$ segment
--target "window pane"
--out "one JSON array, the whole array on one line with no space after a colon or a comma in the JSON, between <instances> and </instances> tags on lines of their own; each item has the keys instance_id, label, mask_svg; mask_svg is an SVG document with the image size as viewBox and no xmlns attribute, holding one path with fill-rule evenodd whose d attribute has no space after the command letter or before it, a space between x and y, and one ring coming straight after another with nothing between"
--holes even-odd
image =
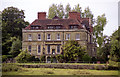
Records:
<instances>
[{"instance_id":1,"label":"window pane","mask_svg":"<svg viewBox=\"0 0 120 77\"><path fill-rule=\"evenodd\" d=\"M28 46L28 51L31 52L31 45Z\"/></svg>"},{"instance_id":2,"label":"window pane","mask_svg":"<svg viewBox=\"0 0 120 77\"><path fill-rule=\"evenodd\" d=\"M49 44L47 48L48 54L50 53L50 46Z\"/></svg>"},{"instance_id":3,"label":"window pane","mask_svg":"<svg viewBox=\"0 0 120 77\"><path fill-rule=\"evenodd\" d=\"M50 34L48 34L47 37L47 39L50 39Z\"/></svg>"},{"instance_id":4,"label":"window pane","mask_svg":"<svg viewBox=\"0 0 120 77\"><path fill-rule=\"evenodd\" d=\"M76 40L80 40L80 34L76 34Z\"/></svg>"},{"instance_id":5,"label":"window pane","mask_svg":"<svg viewBox=\"0 0 120 77\"><path fill-rule=\"evenodd\" d=\"M38 35L38 40L42 39L41 38L41 35L39 33Z\"/></svg>"},{"instance_id":6,"label":"window pane","mask_svg":"<svg viewBox=\"0 0 120 77\"><path fill-rule=\"evenodd\" d=\"M56 29L60 29L62 27L60 26L56 26Z\"/></svg>"},{"instance_id":7,"label":"window pane","mask_svg":"<svg viewBox=\"0 0 120 77\"><path fill-rule=\"evenodd\" d=\"M57 34L57 38L59 41L60 37L60 34Z\"/></svg>"},{"instance_id":8,"label":"window pane","mask_svg":"<svg viewBox=\"0 0 120 77\"><path fill-rule=\"evenodd\" d=\"M57 53L60 53L60 45L58 45L57 48Z\"/></svg>"},{"instance_id":9,"label":"window pane","mask_svg":"<svg viewBox=\"0 0 120 77\"><path fill-rule=\"evenodd\" d=\"M42 46L38 45L38 53L42 52L41 51L41 47Z\"/></svg>"},{"instance_id":10,"label":"window pane","mask_svg":"<svg viewBox=\"0 0 120 77\"><path fill-rule=\"evenodd\" d=\"M66 40L69 40L70 38L70 34L66 34Z\"/></svg>"},{"instance_id":11,"label":"window pane","mask_svg":"<svg viewBox=\"0 0 120 77\"><path fill-rule=\"evenodd\" d=\"M30 33L28 36L28 40L31 41L32 39L32 35Z\"/></svg>"}]
</instances>

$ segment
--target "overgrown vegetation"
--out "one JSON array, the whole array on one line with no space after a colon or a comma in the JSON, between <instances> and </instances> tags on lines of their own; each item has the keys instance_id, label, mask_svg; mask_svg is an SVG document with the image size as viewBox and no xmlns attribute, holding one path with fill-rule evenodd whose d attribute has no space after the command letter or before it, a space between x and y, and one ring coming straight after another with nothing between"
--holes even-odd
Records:
<instances>
[{"instance_id":1,"label":"overgrown vegetation","mask_svg":"<svg viewBox=\"0 0 120 77\"><path fill-rule=\"evenodd\" d=\"M15 58L18 63L20 63L33 62L40 61L37 57L36 59L34 55L33 57L29 52L25 51L23 51Z\"/></svg>"},{"instance_id":2,"label":"overgrown vegetation","mask_svg":"<svg viewBox=\"0 0 120 77\"><path fill-rule=\"evenodd\" d=\"M71 41L70 40L66 42L65 45L63 45L63 54L59 55L57 57L59 57L57 58L60 62L63 61L63 62L72 62L72 61L75 61L78 60L79 61L79 60L82 60L83 55L85 54L86 52L85 52L85 48L82 47L82 46L79 45L79 43L77 41ZM58 58L59 58L59 59Z\"/></svg>"},{"instance_id":3,"label":"overgrown vegetation","mask_svg":"<svg viewBox=\"0 0 120 77\"><path fill-rule=\"evenodd\" d=\"M5 72L18 71L22 70L21 67L20 67L15 64L13 64L3 63L2 66L2 71Z\"/></svg>"}]
</instances>

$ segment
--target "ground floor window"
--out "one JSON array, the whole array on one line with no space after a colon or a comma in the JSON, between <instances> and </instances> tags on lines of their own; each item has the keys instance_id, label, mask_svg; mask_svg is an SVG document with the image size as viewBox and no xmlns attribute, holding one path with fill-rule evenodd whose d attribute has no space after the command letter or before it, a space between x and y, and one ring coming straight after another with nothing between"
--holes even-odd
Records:
<instances>
[{"instance_id":1,"label":"ground floor window","mask_svg":"<svg viewBox=\"0 0 120 77\"><path fill-rule=\"evenodd\" d=\"M57 45L57 53L60 53L60 45Z\"/></svg>"},{"instance_id":2,"label":"ground floor window","mask_svg":"<svg viewBox=\"0 0 120 77\"><path fill-rule=\"evenodd\" d=\"M48 45L47 48L48 54L50 54L50 45Z\"/></svg>"},{"instance_id":3,"label":"ground floor window","mask_svg":"<svg viewBox=\"0 0 120 77\"><path fill-rule=\"evenodd\" d=\"M31 54L31 45L28 46L28 50Z\"/></svg>"},{"instance_id":4,"label":"ground floor window","mask_svg":"<svg viewBox=\"0 0 120 77\"><path fill-rule=\"evenodd\" d=\"M38 45L38 53L42 52L41 51L41 47L42 46Z\"/></svg>"}]
</instances>

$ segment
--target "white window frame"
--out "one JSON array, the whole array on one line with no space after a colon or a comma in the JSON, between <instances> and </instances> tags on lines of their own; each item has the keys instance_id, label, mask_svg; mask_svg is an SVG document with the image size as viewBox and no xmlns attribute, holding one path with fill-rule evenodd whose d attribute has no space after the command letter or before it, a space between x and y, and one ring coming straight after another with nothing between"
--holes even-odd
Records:
<instances>
[{"instance_id":1,"label":"white window frame","mask_svg":"<svg viewBox=\"0 0 120 77\"><path fill-rule=\"evenodd\" d=\"M38 34L38 41L41 41L41 34ZM39 37L39 35L40 35L40 36Z\"/></svg>"},{"instance_id":2,"label":"white window frame","mask_svg":"<svg viewBox=\"0 0 120 77\"><path fill-rule=\"evenodd\" d=\"M32 41L32 35L30 34L28 34L28 41Z\"/></svg>"},{"instance_id":3,"label":"white window frame","mask_svg":"<svg viewBox=\"0 0 120 77\"><path fill-rule=\"evenodd\" d=\"M66 34L66 40L70 40L70 34Z\"/></svg>"},{"instance_id":4,"label":"white window frame","mask_svg":"<svg viewBox=\"0 0 120 77\"><path fill-rule=\"evenodd\" d=\"M41 45L39 45L38 44L37 50L37 54L38 53L42 53L41 52ZM40 49L39 48L39 47L40 46ZM40 50L40 51L40 52L38 51Z\"/></svg>"},{"instance_id":5,"label":"white window frame","mask_svg":"<svg viewBox=\"0 0 120 77\"><path fill-rule=\"evenodd\" d=\"M51 36L52 35L50 34L47 34L47 41L48 40L51 40ZM50 36L48 36L49 35L50 35ZM50 38L50 39L48 39L49 38Z\"/></svg>"},{"instance_id":6,"label":"white window frame","mask_svg":"<svg viewBox=\"0 0 120 77\"><path fill-rule=\"evenodd\" d=\"M76 36L76 40L80 40L80 34L77 33Z\"/></svg>"},{"instance_id":7,"label":"white window frame","mask_svg":"<svg viewBox=\"0 0 120 77\"><path fill-rule=\"evenodd\" d=\"M57 40L60 40L60 34L57 34Z\"/></svg>"}]
</instances>

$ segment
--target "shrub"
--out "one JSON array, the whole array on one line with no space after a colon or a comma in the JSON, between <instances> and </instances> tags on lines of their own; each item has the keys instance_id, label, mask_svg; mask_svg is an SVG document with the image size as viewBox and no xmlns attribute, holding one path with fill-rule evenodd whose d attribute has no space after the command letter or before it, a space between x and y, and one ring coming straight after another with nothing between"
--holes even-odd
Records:
<instances>
[{"instance_id":1,"label":"shrub","mask_svg":"<svg viewBox=\"0 0 120 77\"><path fill-rule=\"evenodd\" d=\"M15 58L17 62L21 63L25 63L35 61L39 61L37 57L36 59L35 56L29 55L31 54L26 51L23 51Z\"/></svg>"},{"instance_id":2,"label":"shrub","mask_svg":"<svg viewBox=\"0 0 120 77\"><path fill-rule=\"evenodd\" d=\"M51 59L51 63L53 63L53 57L51 57L50 61Z\"/></svg>"},{"instance_id":3,"label":"shrub","mask_svg":"<svg viewBox=\"0 0 120 77\"><path fill-rule=\"evenodd\" d=\"M92 62L96 62L98 60L94 57L91 58Z\"/></svg>"},{"instance_id":4,"label":"shrub","mask_svg":"<svg viewBox=\"0 0 120 77\"><path fill-rule=\"evenodd\" d=\"M7 59L12 58L12 55L2 55L2 62L6 61Z\"/></svg>"},{"instance_id":5,"label":"shrub","mask_svg":"<svg viewBox=\"0 0 120 77\"><path fill-rule=\"evenodd\" d=\"M11 64L3 63L2 66L2 70L3 72L16 71L21 70L21 68L15 64Z\"/></svg>"},{"instance_id":6,"label":"shrub","mask_svg":"<svg viewBox=\"0 0 120 77\"><path fill-rule=\"evenodd\" d=\"M41 56L40 60L41 62L45 62L46 61L45 56Z\"/></svg>"},{"instance_id":7,"label":"shrub","mask_svg":"<svg viewBox=\"0 0 120 77\"><path fill-rule=\"evenodd\" d=\"M92 61L91 60L91 58L88 54L84 54L86 55L83 55L82 60L88 62Z\"/></svg>"}]
</instances>

